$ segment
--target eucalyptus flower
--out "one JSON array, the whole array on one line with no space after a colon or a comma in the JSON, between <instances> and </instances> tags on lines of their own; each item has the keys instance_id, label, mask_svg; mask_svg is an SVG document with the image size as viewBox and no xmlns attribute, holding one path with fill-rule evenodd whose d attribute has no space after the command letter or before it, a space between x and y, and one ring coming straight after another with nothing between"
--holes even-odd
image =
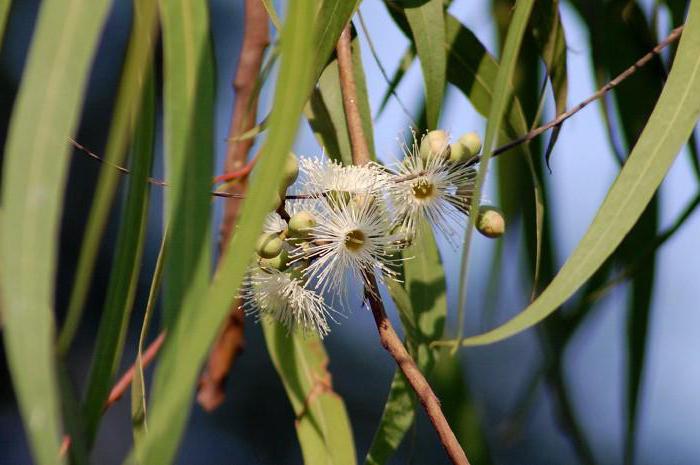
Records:
<instances>
[{"instance_id":1,"label":"eucalyptus flower","mask_svg":"<svg viewBox=\"0 0 700 465\"><path fill-rule=\"evenodd\" d=\"M258 319L263 318L270 318L278 321L290 331L299 330L303 333L316 333L322 338L331 331L327 319L333 320L332 315L333 310L326 304L322 296L305 286L301 278L293 278L291 274L271 269L265 271L259 270L251 271L247 278L241 291L242 307L246 315L256 315Z\"/></svg>"},{"instance_id":2,"label":"eucalyptus flower","mask_svg":"<svg viewBox=\"0 0 700 465\"><path fill-rule=\"evenodd\" d=\"M309 231L309 239L303 251L298 252L302 258L310 262L304 272L316 289L323 293L330 292L343 298L347 298L349 282L367 284L370 275L375 274L379 281L396 278L396 273L391 266L396 259L391 255L398 238L390 232L390 224L384 204L380 198L370 194L354 195L349 199L327 196L322 198L315 213L317 224Z\"/></svg>"},{"instance_id":3,"label":"eucalyptus flower","mask_svg":"<svg viewBox=\"0 0 700 465\"><path fill-rule=\"evenodd\" d=\"M387 184L388 195L394 210L394 227L401 226L406 230L417 234L421 220L426 220L451 240L456 230L461 230L466 222L465 216L468 211L475 183L477 172L475 165L469 166L459 163L453 163L446 157L421 157L416 140L410 147L404 146L405 157L397 166L396 171Z\"/></svg>"}]
</instances>

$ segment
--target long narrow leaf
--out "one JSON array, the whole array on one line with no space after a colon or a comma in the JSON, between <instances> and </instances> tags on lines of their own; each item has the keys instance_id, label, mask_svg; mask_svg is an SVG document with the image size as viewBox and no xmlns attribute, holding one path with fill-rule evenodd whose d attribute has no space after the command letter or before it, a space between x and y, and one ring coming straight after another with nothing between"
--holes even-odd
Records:
<instances>
[{"instance_id":1,"label":"long narrow leaf","mask_svg":"<svg viewBox=\"0 0 700 465\"><path fill-rule=\"evenodd\" d=\"M274 190L269 188L278 184L283 174L277 167L289 151L297 129L299 117L312 88L312 36L293 32L312 29L314 5L310 0L292 2L281 38L281 64L268 137L262 151L241 211L241 223L222 257L216 274L204 295L190 294L185 298L179 320L169 333L156 374L152 392L148 434L135 455L147 463L167 464L173 461L190 408L199 368L210 345L216 336L221 323L227 315L248 265L248 259L253 252L254 242L260 231L265 214L272 207Z\"/></svg>"},{"instance_id":2,"label":"long narrow leaf","mask_svg":"<svg viewBox=\"0 0 700 465\"><path fill-rule=\"evenodd\" d=\"M679 151L690 135L700 113L700 57L696 52L700 44L700 0L693 0L689 9L688 20L670 75L659 100L644 130L624 167L609 191L592 224L570 257L554 279L537 300L508 322L486 333L465 339L462 343L467 346L488 344L502 340L533 326L553 312L583 284L613 252L641 215Z\"/></svg>"},{"instance_id":3,"label":"long narrow leaf","mask_svg":"<svg viewBox=\"0 0 700 465\"><path fill-rule=\"evenodd\" d=\"M429 0L424 2L420 2L415 6L406 6L404 11L411 30L416 50L420 61L424 79L426 95L427 125L429 129L437 129L439 117L442 105L446 83L446 71L447 61L444 47L445 37L445 23L442 0Z\"/></svg>"},{"instance_id":4,"label":"long narrow leaf","mask_svg":"<svg viewBox=\"0 0 700 465\"><path fill-rule=\"evenodd\" d=\"M510 84L525 30L535 0L517 0L513 17L509 27L497 76L494 87L494 98L491 103L484 145L484 151L481 159L470 210L474 212L478 211L480 200L481 191L487 172L493 146L501 130L502 122L512 95ZM461 339L463 332L463 318L466 301L468 262L471 239L477 215L473 213L465 231L460 268L460 283L458 295L458 333L457 340Z\"/></svg>"},{"instance_id":5,"label":"long narrow leaf","mask_svg":"<svg viewBox=\"0 0 700 465\"><path fill-rule=\"evenodd\" d=\"M351 427L343 401L333 389L330 374L327 369L328 357L321 341L317 336L306 336L295 333L289 334L287 329L277 322L266 320L262 325L268 350L275 368L279 374L291 403L296 417L295 425L305 465L322 464L336 465L345 464L356 464L355 451Z\"/></svg>"},{"instance_id":6,"label":"long narrow leaf","mask_svg":"<svg viewBox=\"0 0 700 465\"><path fill-rule=\"evenodd\" d=\"M113 166L121 164L132 133L135 122L133 116L138 110L148 65L152 57L157 24L156 0L146 0L134 2L134 23L112 120L106 152L99 178L83 240L67 314L58 342L59 353L64 356L69 349L80 321L90 285L101 238L105 227L120 174Z\"/></svg>"},{"instance_id":7,"label":"long narrow leaf","mask_svg":"<svg viewBox=\"0 0 700 465\"><path fill-rule=\"evenodd\" d=\"M90 65L96 49L99 33L108 11L109 2L102 0L75 0L68 3L58 0L48 0L42 4L28 59L8 132L3 170L2 191L3 218L0 249L4 329L3 334L10 372L34 459L39 465L65 462L58 456L61 434L61 422L55 354L54 291L60 218L69 157L67 141L76 128Z\"/></svg>"},{"instance_id":8,"label":"long narrow leaf","mask_svg":"<svg viewBox=\"0 0 700 465\"><path fill-rule=\"evenodd\" d=\"M83 406L86 440L89 447L94 440L105 402L109 394L115 373L119 366L126 333L136 293L145 241L149 201L148 197L149 189L148 178L150 174L154 150L155 124L155 96L152 72L146 78L142 104L138 115L131 116L138 119L132 145L132 168L114 255L114 262L110 275L106 298L98 332Z\"/></svg>"}]
</instances>

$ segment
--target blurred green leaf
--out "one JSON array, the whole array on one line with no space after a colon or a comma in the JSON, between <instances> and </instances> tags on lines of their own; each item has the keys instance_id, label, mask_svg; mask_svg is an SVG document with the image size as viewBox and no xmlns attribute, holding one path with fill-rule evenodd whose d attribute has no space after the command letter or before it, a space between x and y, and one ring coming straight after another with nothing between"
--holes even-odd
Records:
<instances>
[{"instance_id":1,"label":"blurred green leaf","mask_svg":"<svg viewBox=\"0 0 700 465\"><path fill-rule=\"evenodd\" d=\"M8 15L11 7L11 0L0 0L0 46L2 45L4 37L4 33L6 28Z\"/></svg>"},{"instance_id":2,"label":"blurred green leaf","mask_svg":"<svg viewBox=\"0 0 700 465\"><path fill-rule=\"evenodd\" d=\"M216 273L204 294L189 292L186 297L177 323L168 334L156 372L151 396L148 435L134 455L143 458L144 463L168 464L172 462L189 412L200 366L225 317L228 313L246 270L265 215L272 208L274 189L269 189L280 182L283 172L277 169L291 147L298 125L299 117L312 88L313 39L312 35L295 33L312 29L314 5L311 0L301 0L291 4L281 39L281 63L267 140L261 151L240 215L241 220L236 231L222 256Z\"/></svg>"},{"instance_id":3,"label":"blurred green leaf","mask_svg":"<svg viewBox=\"0 0 700 465\"><path fill-rule=\"evenodd\" d=\"M3 218L0 248L0 269L12 271L2 275L3 334L10 373L34 461L40 465L65 463L59 452L62 431L58 381L55 360L54 283L58 250L59 228L69 158L68 139L75 131L90 67L109 5L108 1L76 0L68 4L59 0L47 0L41 5L26 65L14 107L4 153L2 188Z\"/></svg>"},{"instance_id":4,"label":"blurred green leaf","mask_svg":"<svg viewBox=\"0 0 700 465\"><path fill-rule=\"evenodd\" d=\"M272 2L272 0L260 0L269 15L270 19L274 26L277 30L281 30L281 22Z\"/></svg>"},{"instance_id":5,"label":"blurred green leaf","mask_svg":"<svg viewBox=\"0 0 700 465\"><path fill-rule=\"evenodd\" d=\"M413 41L420 61L424 80L425 88L428 129L436 129L438 125L441 107L443 102L446 83L446 71L447 61L444 47L445 37L445 21L442 0L428 0L404 6L404 11L413 37Z\"/></svg>"},{"instance_id":6,"label":"blurred green leaf","mask_svg":"<svg viewBox=\"0 0 700 465\"><path fill-rule=\"evenodd\" d=\"M518 0L510 23L496 77L493 92L494 97L491 103L482 153L471 205L469 210L477 213L481 199L481 191L487 172L494 144L501 131L503 120L512 101L512 93L511 82L524 34L534 2L534 0ZM468 262L471 239L476 220L478 215L470 215L470 220L465 230L460 268L458 299L458 330L457 340L461 340L464 328L463 319L466 297L468 274Z\"/></svg>"},{"instance_id":7,"label":"blurred green leaf","mask_svg":"<svg viewBox=\"0 0 700 465\"><path fill-rule=\"evenodd\" d=\"M129 321L135 297L145 243L150 191L148 180L154 155L155 124L155 92L152 72L146 75L141 106L137 114L130 116L137 119L131 150L132 166L114 253L114 261L110 274L106 297L96 340L96 344L88 377L86 392L82 408L87 446L91 447L97 432L100 419L120 362Z\"/></svg>"},{"instance_id":8,"label":"blurred green leaf","mask_svg":"<svg viewBox=\"0 0 700 465\"><path fill-rule=\"evenodd\" d=\"M694 0L691 4L687 25L681 41L675 62L661 96L639 140L600 208L591 226L575 250L555 278L538 299L508 322L486 333L465 339L462 343L467 346L489 344L509 337L537 323L554 311L580 287L613 252L641 215L680 149L690 135L700 113L700 57L695 52L700 45L700 0Z\"/></svg>"},{"instance_id":9,"label":"blurred green leaf","mask_svg":"<svg viewBox=\"0 0 700 465\"><path fill-rule=\"evenodd\" d=\"M356 459L352 431L343 400L333 390L331 376L327 368L329 360L322 343L316 335L305 336L297 333L291 333L276 321L263 320L262 325L268 350L274 366L282 381L295 414L295 424L305 464L356 464Z\"/></svg>"},{"instance_id":10,"label":"blurred green leaf","mask_svg":"<svg viewBox=\"0 0 700 465\"><path fill-rule=\"evenodd\" d=\"M113 116L106 150L83 239L78 263L65 321L58 342L59 355L65 355L69 349L80 322L91 281L102 235L109 215L120 174L113 165L121 165L136 122L134 116L138 110L146 76L153 52L157 27L157 2L154 0L134 1L134 21Z\"/></svg>"},{"instance_id":11,"label":"blurred green leaf","mask_svg":"<svg viewBox=\"0 0 700 465\"><path fill-rule=\"evenodd\" d=\"M333 59L323 71L307 105L305 109L305 114L318 141L324 148L330 158L346 164L352 164L352 155L339 80L339 73L337 59ZM359 39L354 33L352 41L353 74L355 78L358 109L362 118L363 131L367 140L370 151L370 160L377 160L374 151L373 129L364 69L361 56Z\"/></svg>"},{"instance_id":12,"label":"blurred green leaf","mask_svg":"<svg viewBox=\"0 0 700 465\"><path fill-rule=\"evenodd\" d=\"M424 221L415 243L404 255L414 257L403 262L405 287L393 282L386 284L395 303L404 327L407 348L421 371L429 377L435 363L435 352L430 349L430 343L442 337L444 330L447 309L446 286L444 271L435 240L429 224ZM416 403L415 393L407 383L401 371L397 369L394 376L381 420L366 459L366 464L376 465L386 463L395 452L414 420Z\"/></svg>"},{"instance_id":13,"label":"blurred green leaf","mask_svg":"<svg viewBox=\"0 0 700 465\"><path fill-rule=\"evenodd\" d=\"M163 0L159 3L163 34L164 64L163 115L165 164L166 180L170 186L165 195L165 216L170 242L164 265L163 327L172 327L183 308L183 299L203 296L208 285L211 266L211 232L210 215L211 205L210 190L213 167L213 131L214 81L215 77L208 8L205 2L190 0L180 2ZM185 320L192 315L184 315Z\"/></svg>"}]
</instances>

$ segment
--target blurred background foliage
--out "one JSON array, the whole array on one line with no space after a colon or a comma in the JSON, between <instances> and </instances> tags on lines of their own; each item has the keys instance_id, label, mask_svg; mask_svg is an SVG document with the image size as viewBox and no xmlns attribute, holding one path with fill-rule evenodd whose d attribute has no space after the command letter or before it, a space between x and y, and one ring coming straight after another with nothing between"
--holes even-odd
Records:
<instances>
[{"instance_id":1,"label":"blurred background foliage","mask_svg":"<svg viewBox=\"0 0 700 465\"><path fill-rule=\"evenodd\" d=\"M689 18L681 48L674 42L609 93L553 130L492 160L482 197L504 209L508 234L494 242L475 236L470 245L468 279L457 248L426 233L403 269L404 285L392 285L381 294L408 348L440 398L445 413L472 464L692 464L700 462L697 343L700 254L697 244L700 165L694 132L699 106L700 1L670 0L463 0L234 2L212 1L0 0L0 133L3 140L0 292L4 340L0 392L0 463L426 463L449 462L429 422L393 361L379 345L370 313L355 299L355 311L323 341L287 334L276 325L245 323L245 349L229 372L222 405L208 413L194 401L199 372L228 312L280 173L276 166L292 146L297 153L327 155L349 164L351 155L334 50L340 31L351 19L354 69L364 126L374 158L385 164L396 160L409 127L449 130L453 137L474 129L485 136L486 153L573 107L637 61ZM261 153L232 242L225 252L216 248L218 226L231 199L211 199L212 175L223 173L235 92L230 88L242 50L246 8L255 3L270 13L270 41L255 88L259 96L250 155ZM538 325L496 344L456 350L431 346L433 341L483 333L516 316L546 290L595 219L608 252L578 250L580 261L601 259L571 292L555 287L551 314ZM147 368L120 402L102 410L112 385L164 328L168 336L154 368ZM595 218L606 194L624 166L629 175L616 186L628 203L617 202L612 188L606 204L619 207L618 214ZM71 137L108 160L99 164L69 144ZM333 387L305 402L319 378ZM59 454L64 433L73 438L68 455ZM147 184L148 175L169 182L168 188ZM111 164L130 166L131 176L122 176ZM163 299L153 301L162 274Z\"/></svg>"}]
</instances>

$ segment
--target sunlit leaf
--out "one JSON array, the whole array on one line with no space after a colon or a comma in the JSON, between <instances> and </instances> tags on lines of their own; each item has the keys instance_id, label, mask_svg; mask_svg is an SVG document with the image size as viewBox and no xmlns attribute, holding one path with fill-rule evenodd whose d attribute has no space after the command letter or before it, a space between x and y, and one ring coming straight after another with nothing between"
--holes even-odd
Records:
<instances>
[{"instance_id":1,"label":"sunlit leaf","mask_svg":"<svg viewBox=\"0 0 700 465\"><path fill-rule=\"evenodd\" d=\"M427 117L428 129L437 129L439 117L443 101L446 82L446 71L447 61L444 47L445 37L445 23L442 0L427 0L404 5L404 11L413 36L413 40L421 65L425 86Z\"/></svg>"},{"instance_id":2,"label":"sunlit leaf","mask_svg":"<svg viewBox=\"0 0 700 465\"><path fill-rule=\"evenodd\" d=\"M328 370L328 357L322 343L318 337L310 335L306 336L295 333L289 334L287 329L277 322L265 320L262 323L268 350L274 366L280 377L295 414L295 425L305 464L356 464L355 450L351 427L343 401L333 389L330 372Z\"/></svg>"}]
</instances>

